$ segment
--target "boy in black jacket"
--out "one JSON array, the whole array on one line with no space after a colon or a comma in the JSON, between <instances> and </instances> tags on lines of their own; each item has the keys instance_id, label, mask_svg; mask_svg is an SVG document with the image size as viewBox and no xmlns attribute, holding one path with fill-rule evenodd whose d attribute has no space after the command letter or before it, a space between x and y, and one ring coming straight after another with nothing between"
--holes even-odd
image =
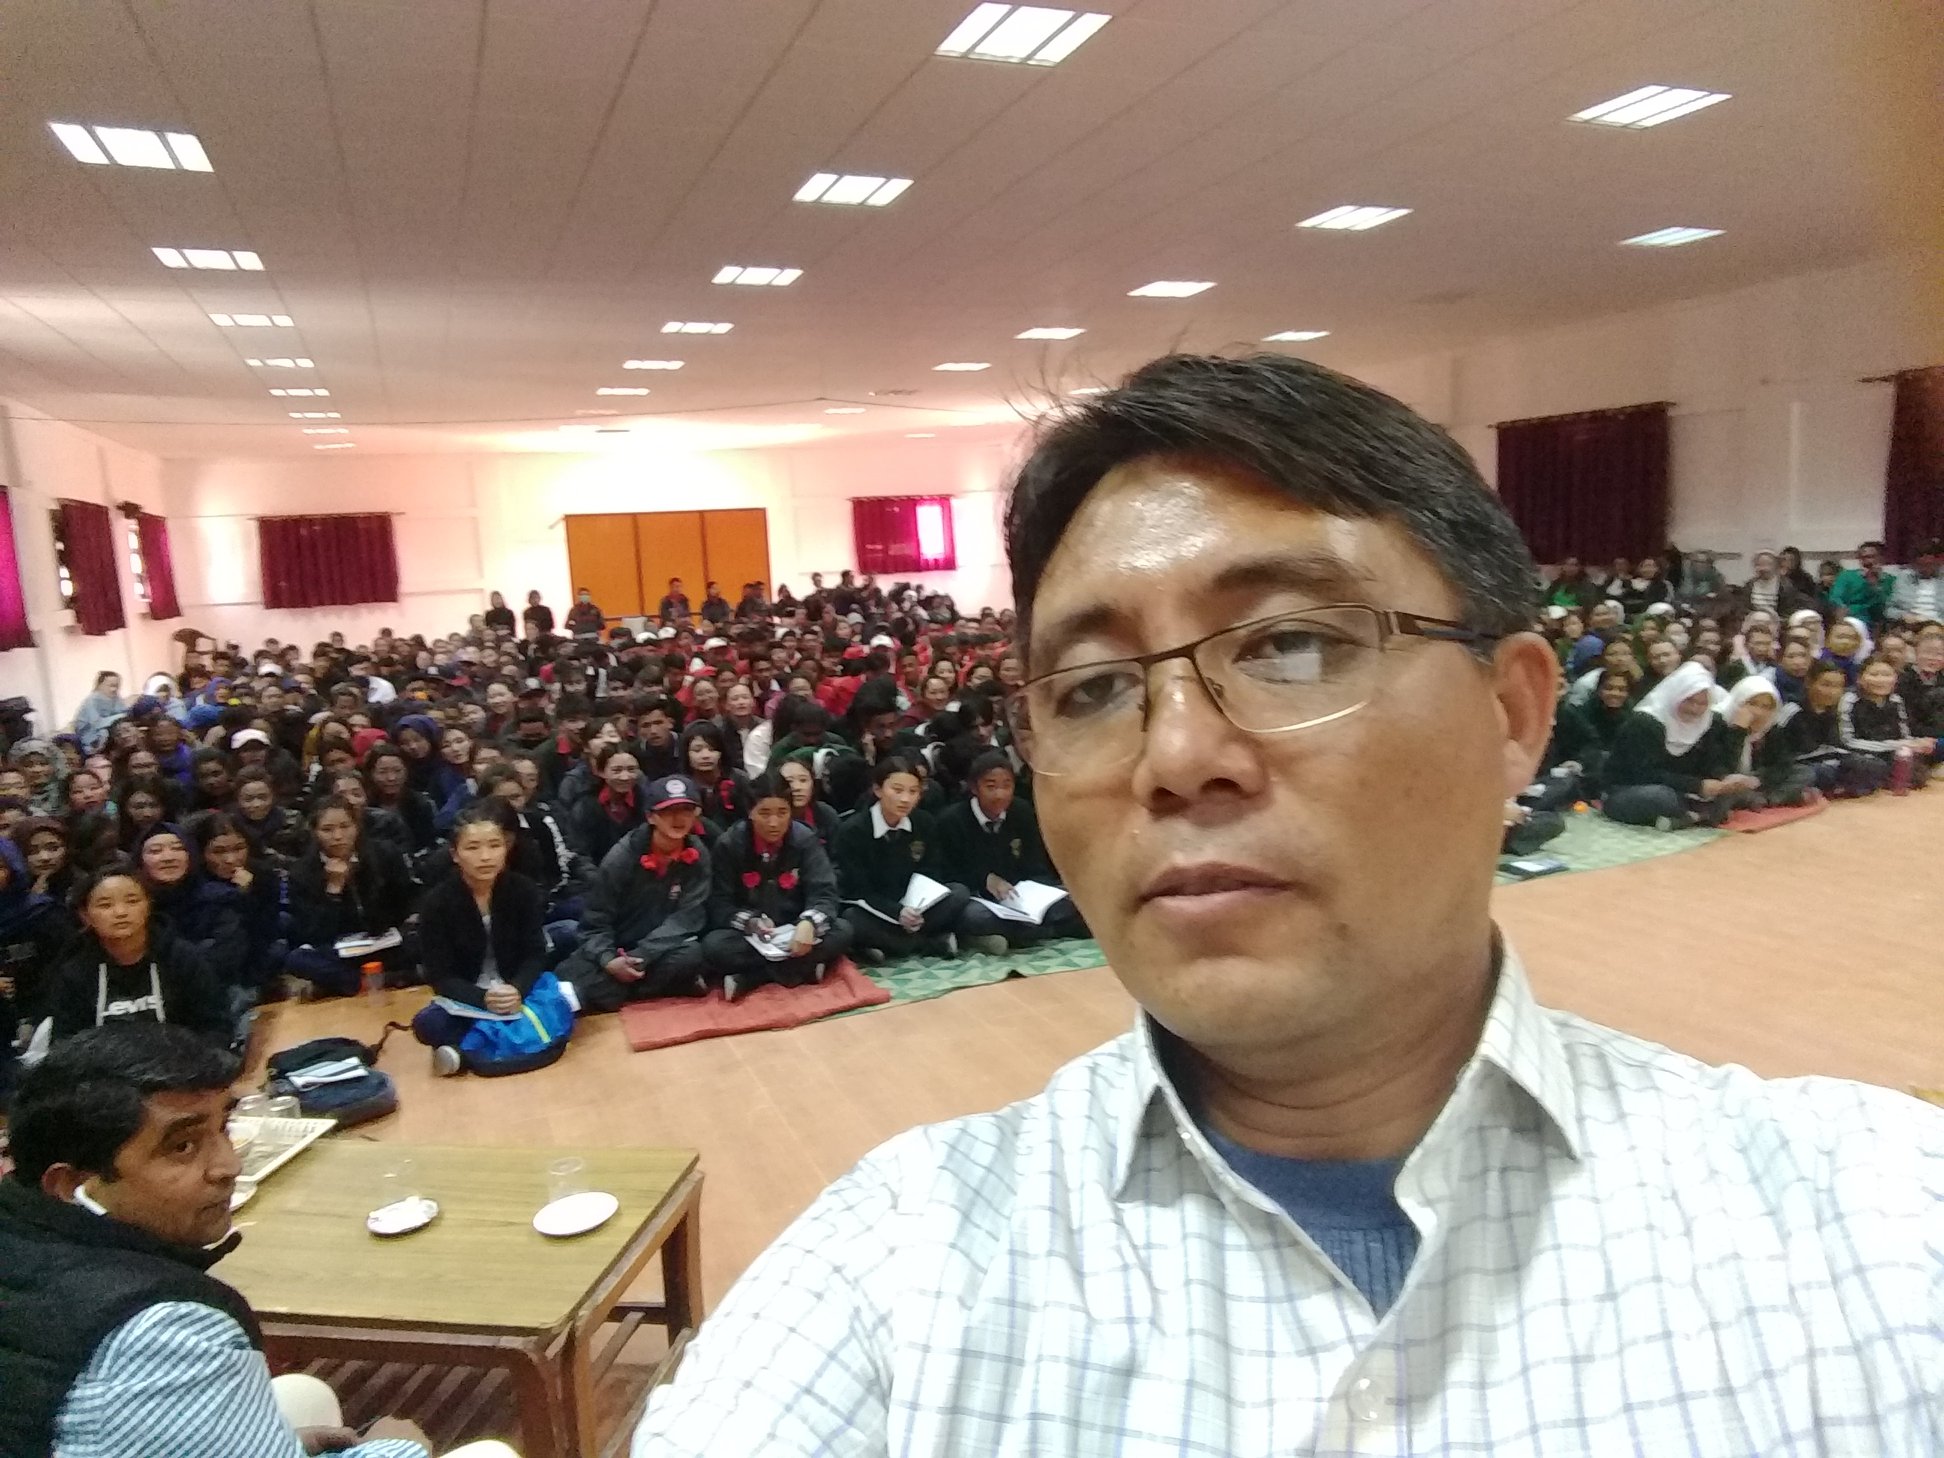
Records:
<instances>
[{"instance_id":1,"label":"boy in black jacket","mask_svg":"<svg viewBox=\"0 0 1944 1458\"><path fill-rule=\"evenodd\" d=\"M767 981L790 987L821 980L831 963L842 957L852 944L851 927L839 916L837 876L813 830L793 819L788 786L775 774L764 774L750 782L750 816L725 831L712 847L713 886L709 901L710 931L702 944L713 972L721 976L725 998L732 1003L748 990ZM767 957L748 942L750 936L772 937L793 927L782 958Z\"/></svg>"},{"instance_id":2,"label":"boy in black jacket","mask_svg":"<svg viewBox=\"0 0 1944 1458\"><path fill-rule=\"evenodd\" d=\"M893 754L878 762L872 776L877 801L868 811L860 810L839 826L834 849L840 888L848 904L843 909L863 958L877 965L892 956L924 955L955 957L958 953L957 937L971 894L963 885L948 884L948 894L921 913L904 906L905 893L914 872L943 882L944 872L937 855L937 839L931 820L916 808L925 784L911 758Z\"/></svg>"},{"instance_id":3,"label":"boy in black jacket","mask_svg":"<svg viewBox=\"0 0 1944 1458\"><path fill-rule=\"evenodd\" d=\"M1031 804L1015 798L1015 774L1004 750L984 750L971 764L968 775L972 796L950 806L937 818L938 859L946 879L970 887L975 897L1001 902L1021 880L1058 886L1058 876L1050 864ZM975 899L967 907L961 923L972 944L985 951L998 952L1055 938L1087 936L1087 928L1070 897L1050 907L1040 924L996 916Z\"/></svg>"},{"instance_id":4,"label":"boy in black jacket","mask_svg":"<svg viewBox=\"0 0 1944 1458\"><path fill-rule=\"evenodd\" d=\"M707 927L713 868L709 851L695 831L701 815L695 783L679 775L658 781L647 789L648 823L629 833L605 856L586 896L576 949L557 973L584 1013L613 1012L629 1001L655 997L704 995L707 964L700 939Z\"/></svg>"}]
</instances>

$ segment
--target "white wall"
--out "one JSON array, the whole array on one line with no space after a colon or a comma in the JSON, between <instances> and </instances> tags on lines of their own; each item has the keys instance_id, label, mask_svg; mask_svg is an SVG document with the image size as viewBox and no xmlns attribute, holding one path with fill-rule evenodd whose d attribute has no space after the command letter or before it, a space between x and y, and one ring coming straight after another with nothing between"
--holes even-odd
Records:
<instances>
[{"instance_id":1,"label":"white wall","mask_svg":"<svg viewBox=\"0 0 1944 1458\"><path fill-rule=\"evenodd\" d=\"M1493 480L1496 464L1495 421L1664 400L1671 400L1671 537L1685 549L1702 547L1741 553L1793 543L1811 556L1848 550L1881 532L1883 483L1890 429L1892 389L1861 378L1931 363L1918 334L1911 275L1895 260L1883 260L1385 365L1361 374L1449 427Z\"/></svg>"},{"instance_id":2,"label":"white wall","mask_svg":"<svg viewBox=\"0 0 1944 1458\"><path fill-rule=\"evenodd\" d=\"M50 513L62 498L99 502L112 508L131 500L156 513L163 509L159 462L153 457L115 444L11 402L0 399L0 483L8 487L17 552L34 647L0 652L0 697L22 695L35 703L37 728L46 733L66 724L102 669L122 673L126 693L138 692L141 680L155 669L172 667L180 658L168 637L182 622L153 623L136 594L126 552L116 553L127 628L97 637L83 635L60 603ZM117 546L121 545L125 519L114 515Z\"/></svg>"},{"instance_id":3,"label":"white wall","mask_svg":"<svg viewBox=\"0 0 1944 1458\"><path fill-rule=\"evenodd\" d=\"M267 635L306 643L340 627L356 642L382 626L434 634L457 629L496 587L516 606L533 587L560 610L571 596L563 520L567 514L761 506L767 511L772 579L805 593L812 570L834 574L853 562L849 498L876 495L952 493L958 569L919 579L951 594L964 606L1010 602L999 529L1000 497L1015 446L1013 439L911 441L902 438L696 454L374 456L357 459L170 461L164 477L184 620L212 634L250 645ZM254 517L268 513L394 511L401 570L401 603L362 608L270 612L262 607Z\"/></svg>"}]
</instances>

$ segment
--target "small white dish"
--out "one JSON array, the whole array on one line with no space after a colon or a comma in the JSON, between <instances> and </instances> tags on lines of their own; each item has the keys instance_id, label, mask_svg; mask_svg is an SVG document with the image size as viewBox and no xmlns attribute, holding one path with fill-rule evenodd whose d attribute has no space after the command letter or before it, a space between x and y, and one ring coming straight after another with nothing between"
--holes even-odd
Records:
<instances>
[{"instance_id":1,"label":"small white dish","mask_svg":"<svg viewBox=\"0 0 1944 1458\"><path fill-rule=\"evenodd\" d=\"M607 1192L587 1191L554 1201L543 1207L533 1218L532 1224L539 1233L553 1237L568 1237L592 1231L606 1222L619 1210L618 1198Z\"/></svg>"},{"instance_id":2,"label":"small white dish","mask_svg":"<svg viewBox=\"0 0 1944 1458\"><path fill-rule=\"evenodd\" d=\"M255 1195L259 1187L256 1182L239 1181L233 1188L229 1209L233 1212L242 1209Z\"/></svg>"},{"instance_id":3,"label":"small white dish","mask_svg":"<svg viewBox=\"0 0 1944 1458\"><path fill-rule=\"evenodd\" d=\"M438 1216L440 1208L437 1202L422 1196L413 1196L373 1210L367 1217L367 1228L371 1233L381 1236L397 1236L421 1229Z\"/></svg>"}]
</instances>

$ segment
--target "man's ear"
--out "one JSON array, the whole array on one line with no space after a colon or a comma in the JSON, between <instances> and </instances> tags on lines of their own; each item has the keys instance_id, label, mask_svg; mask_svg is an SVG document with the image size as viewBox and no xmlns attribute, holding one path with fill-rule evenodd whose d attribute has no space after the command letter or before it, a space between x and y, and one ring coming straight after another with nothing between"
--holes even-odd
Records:
<instances>
[{"instance_id":1,"label":"man's ear","mask_svg":"<svg viewBox=\"0 0 1944 1458\"><path fill-rule=\"evenodd\" d=\"M39 1183L43 1193L65 1203L73 1203L76 1194L90 1176L85 1172L67 1163L56 1163L45 1169Z\"/></svg>"},{"instance_id":2,"label":"man's ear","mask_svg":"<svg viewBox=\"0 0 1944 1458\"><path fill-rule=\"evenodd\" d=\"M1561 671L1553 647L1538 633L1520 632L1501 641L1494 655L1494 685L1504 737L1503 758L1505 796L1512 799L1531 783L1551 736L1557 701L1557 686Z\"/></svg>"}]
</instances>

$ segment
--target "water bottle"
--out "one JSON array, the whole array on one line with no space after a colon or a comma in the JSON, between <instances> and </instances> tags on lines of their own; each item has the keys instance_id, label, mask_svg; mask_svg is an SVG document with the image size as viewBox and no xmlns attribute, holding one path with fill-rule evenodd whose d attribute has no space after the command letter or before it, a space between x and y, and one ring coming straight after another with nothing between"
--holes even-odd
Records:
<instances>
[{"instance_id":1,"label":"water bottle","mask_svg":"<svg viewBox=\"0 0 1944 1458\"><path fill-rule=\"evenodd\" d=\"M365 999L375 999L382 995L384 988L384 970L382 961L366 961L361 968L361 993Z\"/></svg>"},{"instance_id":2,"label":"water bottle","mask_svg":"<svg viewBox=\"0 0 1944 1458\"><path fill-rule=\"evenodd\" d=\"M1890 793L1894 796L1905 796L1910 792L1913 776L1913 754L1908 748L1899 748L1894 754L1889 786Z\"/></svg>"}]
</instances>

